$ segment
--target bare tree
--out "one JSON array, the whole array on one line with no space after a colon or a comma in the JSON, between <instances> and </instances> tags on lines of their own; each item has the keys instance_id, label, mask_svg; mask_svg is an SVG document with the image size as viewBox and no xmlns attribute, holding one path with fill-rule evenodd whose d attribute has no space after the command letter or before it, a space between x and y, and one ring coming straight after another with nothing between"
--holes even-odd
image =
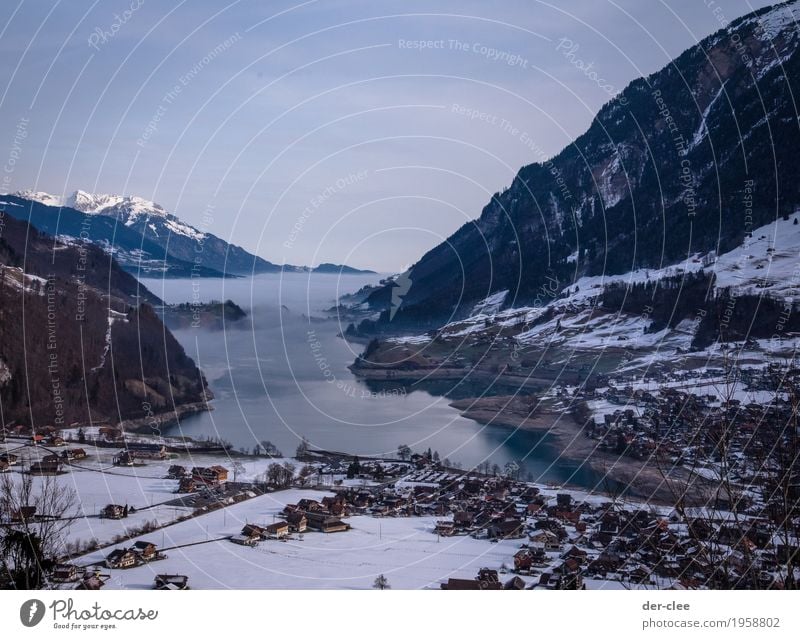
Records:
<instances>
[{"instance_id":1,"label":"bare tree","mask_svg":"<svg viewBox=\"0 0 800 639\"><path fill-rule=\"evenodd\" d=\"M0 510L12 520L0 532L0 558L4 571L3 578L7 579L12 587L30 589L41 587L45 573L65 550L65 535L76 513L76 495L72 488L59 482L55 476L43 476L35 479L32 475L4 475L0 483Z\"/></svg>"}]
</instances>

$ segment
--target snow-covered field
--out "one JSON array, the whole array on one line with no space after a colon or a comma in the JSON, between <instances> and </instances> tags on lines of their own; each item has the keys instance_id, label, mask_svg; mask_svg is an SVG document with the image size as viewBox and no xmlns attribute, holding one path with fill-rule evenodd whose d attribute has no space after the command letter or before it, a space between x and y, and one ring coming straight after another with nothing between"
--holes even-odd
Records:
<instances>
[{"instance_id":1,"label":"snow-covered field","mask_svg":"<svg viewBox=\"0 0 800 639\"><path fill-rule=\"evenodd\" d=\"M255 548L237 545L222 537L239 533L245 523L272 523L287 503L294 503L303 498L319 499L328 493L295 489L261 496L175 525L142 537L161 546L163 540L166 548L186 544L196 545L166 551L167 559L131 569L111 571L110 587L133 588L151 588L155 573L188 574L191 588L301 588L370 589L377 574L384 574L393 588L438 588L441 581L451 577L474 578L479 568L486 566L498 568L503 564L513 567L513 555L519 547L519 541L503 541L496 543L464 537L438 538L432 531L436 519L431 517L379 518L358 515L347 519L352 528L346 532L326 534L310 531L285 542L275 540L263 541ZM102 561L110 548L83 557L79 564L84 565Z\"/></svg>"}]
</instances>

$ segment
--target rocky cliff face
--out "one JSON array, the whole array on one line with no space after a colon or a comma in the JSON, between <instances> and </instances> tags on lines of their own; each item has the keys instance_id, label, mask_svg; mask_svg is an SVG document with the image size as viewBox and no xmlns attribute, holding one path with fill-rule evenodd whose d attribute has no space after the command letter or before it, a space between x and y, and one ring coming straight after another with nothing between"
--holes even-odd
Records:
<instances>
[{"instance_id":1,"label":"rocky cliff face","mask_svg":"<svg viewBox=\"0 0 800 639\"><path fill-rule=\"evenodd\" d=\"M93 245L67 245L59 242L0 210L0 398L5 426L15 422L41 427L102 422L116 423L130 419L162 418L190 406L201 410L210 395L203 376L150 306L161 301L101 250Z\"/></svg>"},{"instance_id":2,"label":"rocky cliff face","mask_svg":"<svg viewBox=\"0 0 800 639\"><path fill-rule=\"evenodd\" d=\"M793 156L800 142L796 96L800 83L799 29L800 7L796 0L748 15L685 52L661 71L631 83L623 93L602 108L586 133L548 162L524 166L508 189L493 196L478 219L463 226L443 243L422 257L406 274L412 285L399 301L392 285L375 292L369 300L373 308L384 310L378 329L389 327L390 305L395 305L391 327L436 325L468 314L478 300L506 289L505 307L548 301L582 276L625 273L640 268L659 268L685 260L688 256L726 253L743 242L752 230L791 213L800 206L800 174Z\"/></svg>"}]
</instances>

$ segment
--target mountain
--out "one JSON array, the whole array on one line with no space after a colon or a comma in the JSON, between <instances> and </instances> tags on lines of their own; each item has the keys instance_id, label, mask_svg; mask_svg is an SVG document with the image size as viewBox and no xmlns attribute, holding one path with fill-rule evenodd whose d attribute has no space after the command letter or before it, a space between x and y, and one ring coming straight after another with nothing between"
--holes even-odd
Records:
<instances>
[{"instance_id":1,"label":"mountain","mask_svg":"<svg viewBox=\"0 0 800 639\"><path fill-rule=\"evenodd\" d=\"M376 274L376 271L359 269L345 265L341 265L329 263L323 263L311 269L311 272L316 273L339 274Z\"/></svg>"},{"instance_id":2,"label":"mountain","mask_svg":"<svg viewBox=\"0 0 800 639\"><path fill-rule=\"evenodd\" d=\"M379 333L436 326L471 315L477 303L502 292L499 308L546 305L584 277L614 276L649 269L657 270L692 259L708 262L743 245L756 229L792 215L800 205L800 168L794 158L800 137L795 96L800 88L798 1L794 0L746 15L689 49L662 70L635 81L601 109L586 132L550 160L522 167L508 189L495 194L477 219L464 225L444 242L427 253L399 279L407 283L401 292L394 281L369 295L368 304L382 315L362 329Z\"/></svg>"},{"instance_id":3,"label":"mountain","mask_svg":"<svg viewBox=\"0 0 800 639\"><path fill-rule=\"evenodd\" d=\"M78 190L65 198L42 192L24 191L2 197L7 201L7 213L30 222L40 230L65 239L76 238L87 239L114 255L125 269L143 275L157 275L173 277L224 277L287 270L299 270L295 267L275 265L219 238L185 223L158 204L140 197L94 194Z\"/></svg>"},{"instance_id":4,"label":"mountain","mask_svg":"<svg viewBox=\"0 0 800 639\"><path fill-rule=\"evenodd\" d=\"M10 207L0 205L0 399L5 427L16 422L38 427L137 420L149 428L182 414L206 409L210 395L204 377L152 308L163 303L101 249L91 244L62 243L5 213Z\"/></svg>"}]
</instances>

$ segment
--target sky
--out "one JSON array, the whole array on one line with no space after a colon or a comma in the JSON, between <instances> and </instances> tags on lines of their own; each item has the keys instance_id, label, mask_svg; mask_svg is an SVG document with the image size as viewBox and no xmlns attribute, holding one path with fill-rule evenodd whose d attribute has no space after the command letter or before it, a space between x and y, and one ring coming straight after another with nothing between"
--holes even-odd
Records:
<instances>
[{"instance_id":1,"label":"sky","mask_svg":"<svg viewBox=\"0 0 800 639\"><path fill-rule=\"evenodd\" d=\"M204 0L6 0L0 4L0 151L4 191L31 189L62 195L77 190L132 195L154 200L187 222L275 262L309 266L329 261L386 272L400 272L480 213L492 194L508 186L521 166L552 156L585 130L600 107L635 78L655 72L688 47L742 15L772 3L752 0L511 0L504 1L240 0L231 2Z\"/></svg>"}]
</instances>

